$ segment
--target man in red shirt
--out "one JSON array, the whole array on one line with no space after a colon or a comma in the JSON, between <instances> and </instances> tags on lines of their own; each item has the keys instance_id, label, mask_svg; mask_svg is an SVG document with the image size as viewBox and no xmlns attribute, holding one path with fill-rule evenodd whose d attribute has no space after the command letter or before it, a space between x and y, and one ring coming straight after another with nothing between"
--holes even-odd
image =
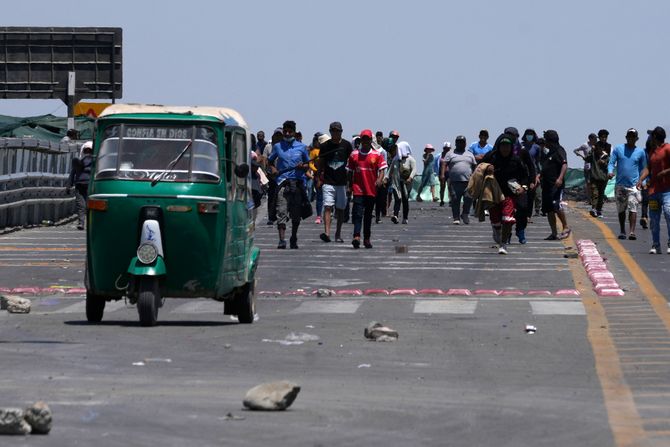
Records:
<instances>
[{"instance_id":1,"label":"man in red shirt","mask_svg":"<svg viewBox=\"0 0 670 447\"><path fill-rule=\"evenodd\" d=\"M652 244L649 254L661 254L660 237L660 227L661 213L664 213L668 234L668 244L667 253L670 254L670 144L665 142L666 136L665 130L661 127L656 127L655 129L648 131L652 150L649 155L648 165L642 172L637 186L640 190L643 181L649 177L648 189L649 199L649 212L651 220Z\"/></svg>"},{"instance_id":2,"label":"man in red shirt","mask_svg":"<svg viewBox=\"0 0 670 447\"><path fill-rule=\"evenodd\" d=\"M352 152L348 160L347 166L350 191L353 195L353 206L352 217L354 228L352 244L355 249L360 248L360 233L363 220L364 242L365 248L373 248L370 241L372 216L375 204L375 199L377 192L377 188L383 184L384 175L387 164L382 154L372 146L372 130L366 129L360 132L361 147Z\"/></svg>"}]
</instances>

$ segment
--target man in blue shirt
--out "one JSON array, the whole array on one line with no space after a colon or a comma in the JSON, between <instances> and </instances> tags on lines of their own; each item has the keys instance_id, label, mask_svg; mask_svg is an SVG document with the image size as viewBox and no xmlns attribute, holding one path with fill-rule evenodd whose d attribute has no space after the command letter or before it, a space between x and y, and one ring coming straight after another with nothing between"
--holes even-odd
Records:
<instances>
[{"instance_id":1,"label":"man in blue shirt","mask_svg":"<svg viewBox=\"0 0 670 447\"><path fill-rule=\"evenodd\" d=\"M638 133L636 129L632 128L626 132L626 144L617 146L612 152L608 166L608 178L614 178L616 169L616 179L615 194L620 227L619 239L626 239L625 229L626 211L628 212L630 231L627 239L636 240L635 230L638 205L641 201L641 191L636 187L642 171L647 165L647 157L643 148L635 147L638 139Z\"/></svg>"},{"instance_id":2,"label":"man in blue shirt","mask_svg":"<svg viewBox=\"0 0 670 447\"><path fill-rule=\"evenodd\" d=\"M303 201L306 196L305 187L305 173L309 166L309 155L305 145L295 139L296 125L295 121L285 121L282 128L283 140L274 145L268 160L271 164L271 172L276 174L277 193L276 208L277 224L279 236L278 249L286 249L286 243L285 239L286 223L291 219L292 227L292 234L290 240L290 249L298 249L297 240L297 232L302 216L302 207Z\"/></svg>"},{"instance_id":3,"label":"man in blue shirt","mask_svg":"<svg viewBox=\"0 0 670 447\"><path fill-rule=\"evenodd\" d=\"M479 164L486 154L494 148L489 144L487 142L489 138L489 134L486 129L482 129L479 133L479 141L472 143L469 147L469 151L473 153L477 162Z\"/></svg>"}]
</instances>

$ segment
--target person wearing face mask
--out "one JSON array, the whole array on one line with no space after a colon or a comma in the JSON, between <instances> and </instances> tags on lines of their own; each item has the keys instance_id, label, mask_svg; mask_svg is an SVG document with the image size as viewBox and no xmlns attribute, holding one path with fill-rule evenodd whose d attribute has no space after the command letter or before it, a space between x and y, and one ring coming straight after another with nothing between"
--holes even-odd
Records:
<instances>
[{"instance_id":1,"label":"person wearing face mask","mask_svg":"<svg viewBox=\"0 0 670 447\"><path fill-rule=\"evenodd\" d=\"M309 166L310 159L305 145L295 139L296 123L290 120L284 122L282 129L283 139L273 146L272 152L268 159L271 171L275 176L277 187L276 213L279 238L278 249L286 249L285 233L286 229L286 223L290 220L292 225L290 243L290 249L298 249L297 240L297 234L302 216L302 208L303 200L306 196L305 185L306 178L305 173Z\"/></svg>"},{"instance_id":2,"label":"person wearing face mask","mask_svg":"<svg viewBox=\"0 0 670 447\"><path fill-rule=\"evenodd\" d=\"M532 215L532 211L537 180L537 175L535 159L539 152L540 148L535 143L537 136L536 132L532 129L527 129L524 133L518 155L527 170L528 183L523 185L527 187L524 192L516 197L516 228L515 232L520 244L526 244L526 239L525 232L528 222Z\"/></svg>"},{"instance_id":3,"label":"person wearing face mask","mask_svg":"<svg viewBox=\"0 0 670 447\"><path fill-rule=\"evenodd\" d=\"M276 221L277 184L272 174L268 161L273 149L273 147L283 139L283 129L279 127L275 129L271 138L271 142L267 143L263 151L260 161L261 166L265 171L269 179L267 195L268 220L267 225L272 226Z\"/></svg>"},{"instance_id":4,"label":"person wearing face mask","mask_svg":"<svg viewBox=\"0 0 670 447\"><path fill-rule=\"evenodd\" d=\"M570 235L571 231L568 225L566 215L561 203L564 186L564 180L567 169L567 158L565 150L559 143L559 138L558 133L554 130L548 130L544 132L545 147L543 148L540 160L541 167L540 178L542 189L542 212L546 213L551 229L551 234L544 240L557 240L566 238ZM562 233L558 235L556 218L558 217L562 224Z\"/></svg>"},{"instance_id":5,"label":"person wearing face mask","mask_svg":"<svg viewBox=\"0 0 670 447\"><path fill-rule=\"evenodd\" d=\"M515 219L515 198L525 191L524 185L528 185L528 176L526 167L519 157L513 154L513 147L516 137L512 134L503 133L497 140L493 150L484 157L482 162L490 164L485 174L494 176L504 196L502 201L489 209L490 219L494 234L494 239L498 245L498 253L504 255L508 254L507 245Z\"/></svg>"}]
</instances>

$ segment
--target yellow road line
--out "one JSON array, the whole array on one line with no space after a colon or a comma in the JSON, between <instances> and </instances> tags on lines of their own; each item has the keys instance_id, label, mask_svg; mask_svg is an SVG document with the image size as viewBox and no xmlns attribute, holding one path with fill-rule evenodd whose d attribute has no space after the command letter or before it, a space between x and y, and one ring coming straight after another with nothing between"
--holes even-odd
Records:
<instances>
[{"instance_id":1,"label":"yellow road line","mask_svg":"<svg viewBox=\"0 0 670 447\"><path fill-rule=\"evenodd\" d=\"M568 259L570 268L576 288L580 292L585 310L588 323L587 335L593 351L596 370L601 386L609 423L616 446L620 447L638 445L648 437L636 407L631 390L624 380L623 371L613 340L608 329L609 324L602 304L591 288L591 283L578 259ZM564 240L564 244L575 247L572 235L568 240Z\"/></svg>"},{"instance_id":2,"label":"yellow road line","mask_svg":"<svg viewBox=\"0 0 670 447\"><path fill-rule=\"evenodd\" d=\"M577 210L586 219L591 223L599 228L605 237L605 239L610 246L630 273L638 286L647 299L658 316L664 324L667 330L670 331L670 308L667 301L634 259L623 246L607 225L600 221L592 219L588 214L582 210Z\"/></svg>"}]
</instances>

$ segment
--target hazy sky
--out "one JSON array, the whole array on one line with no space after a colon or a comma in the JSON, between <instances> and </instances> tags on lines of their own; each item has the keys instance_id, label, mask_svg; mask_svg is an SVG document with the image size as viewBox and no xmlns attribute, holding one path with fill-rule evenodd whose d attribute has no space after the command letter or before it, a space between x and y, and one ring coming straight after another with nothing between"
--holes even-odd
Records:
<instances>
[{"instance_id":1,"label":"hazy sky","mask_svg":"<svg viewBox=\"0 0 670 447\"><path fill-rule=\"evenodd\" d=\"M670 68L665 35L670 11L668 0L565 0L558 2L527 0L409 1L221 1L154 2L117 0L110 2L36 0L14 3L3 11L4 26L111 26L123 28L124 102L226 106L239 110L254 130L263 129L267 133L287 119L293 119L308 138L334 120L341 121L348 136L365 128L399 131L418 153L427 142L437 146L461 133L473 142L480 128L489 128L492 139L506 127L558 130L564 147L570 150L582 143L589 132L608 127L611 143L622 143L626 128L635 127L642 132L657 125L668 127L668 75ZM67 114L60 101L30 101L0 100L0 114L24 116L48 113ZM580 166L572 157L571 166Z\"/></svg>"}]
</instances>

